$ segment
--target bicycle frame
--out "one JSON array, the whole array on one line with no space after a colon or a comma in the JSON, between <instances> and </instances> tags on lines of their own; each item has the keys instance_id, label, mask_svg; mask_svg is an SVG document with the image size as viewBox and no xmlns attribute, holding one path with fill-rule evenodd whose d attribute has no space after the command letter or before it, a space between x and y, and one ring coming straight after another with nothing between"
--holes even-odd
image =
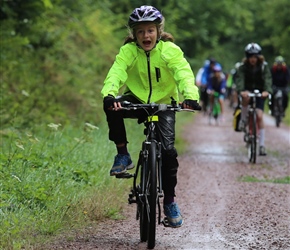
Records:
<instances>
[{"instance_id":1,"label":"bicycle frame","mask_svg":"<svg viewBox=\"0 0 290 250\"><path fill-rule=\"evenodd\" d=\"M214 91L212 94L213 98L213 103L211 104L211 108L209 109L211 109L209 113L209 124L211 124L211 122L212 116L215 120L216 124L218 124L219 121L218 120L219 117L221 112L221 108L219 100L219 94L220 96L219 92Z\"/></svg>"},{"instance_id":2,"label":"bicycle frame","mask_svg":"<svg viewBox=\"0 0 290 250\"><path fill-rule=\"evenodd\" d=\"M248 151L248 156L249 162L256 163L257 147L257 139L258 129L257 122L256 103L256 99L257 97L261 97L261 92L260 94L259 90L254 90L253 92L248 94L248 95L251 99L250 103L248 107L247 120L247 125L245 129L244 141L247 143Z\"/></svg>"},{"instance_id":3,"label":"bicycle frame","mask_svg":"<svg viewBox=\"0 0 290 250\"><path fill-rule=\"evenodd\" d=\"M122 102L122 109L130 110L143 109L147 111L147 119L144 123L145 127L144 133L145 139L142 143L142 148L140 152L136 169L134 174L125 173L120 175L116 175L117 178L129 178L133 177L133 185L128 200L129 204L137 203L137 208L136 219L139 220L140 232L140 237L141 241L147 241L147 247L152 250L155 246L156 220L156 207L158 207L158 224L164 223L161 219L161 213L160 198L163 197L162 180L162 161L161 142L158 140L156 132L156 123L158 123L158 113L166 110L177 111L189 111L193 112L193 110L183 109L177 105L173 99L172 105L160 104L134 104L126 102Z\"/></svg>"}]
</instances>

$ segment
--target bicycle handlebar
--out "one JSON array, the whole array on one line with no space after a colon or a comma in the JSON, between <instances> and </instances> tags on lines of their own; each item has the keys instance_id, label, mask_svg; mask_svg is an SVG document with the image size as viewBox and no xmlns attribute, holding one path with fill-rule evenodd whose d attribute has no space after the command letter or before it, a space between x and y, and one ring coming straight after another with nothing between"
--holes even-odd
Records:
<instances>
[{"instance_id":1,"label":"bicycle handlebar","mask_svg":"<svg viewBox=\"0 0 290 250\"><path fill-rule=\"evenodd\" d=\"M261 97L262 95L259 91L259 93L252 92L247 94L249 95L247 96L252 97Z\"/></svg>"},{"instance_id":2,"label":"bicycle handlebar","mask_svg":"<svg viewBox=\"0 0 290 250\"><path fill-rule=\"evenodd\" d=\"M262 97L262 93L258 90L255 89L255 90L251 92L249 91L248 90L249 94L248 92L248 97ZM238 95L241 96L241 95L242 94Z\"/></svg>"},{"instance_id":3,"label":"bicycle handlebar","mask_svg":"<svg viewBox=\"0 0 290 250\"><path fill-rule=\"evenodd\" d=\"M182 108L183 107L179 104L177 105L159 104L154 103L146 104L137 104L126 101L122 101L124 102L121 102L121 108L118 109L123 110L130 110L145 109L149 109L159 111L165 111L167 110L179 112L182 111L194 112L196 111L192 109L188 109Z\"/></svg>"},{"instance_id":4,"label":"bicycle handlebar","mask_svg":"<svg viewBox=\"0 0 290 250\"><path fill-rule=\"evenodd\" d=\"M248 95L248 97L262 97L262 93L258 90L254 90L253 92L249 92ZM268 97L268 105L271 106L272 102L272 96L269 92ZM240 102L242 97L240 94L239 97Z\"/></svg>"}]
</instances>

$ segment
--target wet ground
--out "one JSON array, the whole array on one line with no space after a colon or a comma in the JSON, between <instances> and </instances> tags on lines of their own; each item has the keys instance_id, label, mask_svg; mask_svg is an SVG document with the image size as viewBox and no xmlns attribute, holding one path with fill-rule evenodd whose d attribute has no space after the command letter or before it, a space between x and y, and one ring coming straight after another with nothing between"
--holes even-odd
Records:
<instances>
[{"instance_id":1,"label":"wet ground","mask_svg":"<svg viewBox=\"0 0 290 250\"><path fill-rule=\"evenodd\" d=\"M180 167L178 172L177 201L183 214L184 224L180 229L166 228L161 225L157 227L157 237L155 249L168 250L174 249L199 250L236 250L240 249L251 250L257 249L278 250L290 249L290 183L282 184L270 182L290 175L290 128L283 125L276 129L273 117L265 116L267 156L258 156L256 164L248 164L247 153L242 133L232 130L232 110L227 108L224 120L220 125L208 125L208 118L201 113L195 115L195 120L184 129L184 137L189 144L186 153L179 156ZM48 248L52 249L146 249L146 244L139 241L138 223L135 219L135 213L136 209L134 205L128 205L124 212L125 219L117 221L109 220L100 224L73 234L69 240L64 237ZM245 181L241 180L262 180L261 182Z\"/></svg>"}]
</instances>

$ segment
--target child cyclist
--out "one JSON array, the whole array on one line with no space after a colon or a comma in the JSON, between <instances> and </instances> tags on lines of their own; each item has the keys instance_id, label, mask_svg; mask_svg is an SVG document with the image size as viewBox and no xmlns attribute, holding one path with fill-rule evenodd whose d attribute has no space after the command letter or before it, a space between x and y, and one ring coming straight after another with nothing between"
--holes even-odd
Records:
<instances>
[{"instance_id":1,"label":"child cyclist","mask_svg":"<svg viewBox=\"0 0 290 250\"><path fill-rule=\"evenodd\" d=\"M223 72L222 73L222 68L219 63L213 66L213 72L210 76L208 81L207 92L209 95L211 111L212 112L214 101L214 93L217 92L219 96L218 97L219 102L221 110L221 121L223 120L224 108L224 97L226 90L226 78Z\"/></svg>"},{"instance_id":2,"label":"child cyclist","mask_svg":"<svg viewBox=\"0 0 290 250\"><path fill-rule=\"evenodd\" d=\"M195 84L195 79L189 64L184 57L181 49L173 43L173 39L172 35L163 31L164 23L164 18L158 9L152 6L141 6L133 11L129 17L128 23L129 29L129 34L119 52L111 68L108 73L101 91L103 98L104 111L106 115L109 129L109 139L115 143L117 152L110 174L112 176L120 174L134 167L133 163L127 149L127 138L124 123L124 118L137 118L140 124L144 119L144 112L139 110L131 111L120 110L121 104L120 102L126 100L135 103L160 103L171 104L171 96L179 103L179 93L183 94L184 100L182 104L184 108L200 110L198 102L199 98L198 88ZM174 146L175 138L175 112L171 111L159 112L159 121L157 125L157 131L162 144L162 170L164 198L163 203L165 216L168 216L169 224L173 227L178 227L182 225L183 221L179 208L174 199L175 195L175 189L177 182L177 171L178 167L177 152ZM124 85L126 86L124 92L120 97L116 98L120 89Z\"/></svg>"}]
</instances>

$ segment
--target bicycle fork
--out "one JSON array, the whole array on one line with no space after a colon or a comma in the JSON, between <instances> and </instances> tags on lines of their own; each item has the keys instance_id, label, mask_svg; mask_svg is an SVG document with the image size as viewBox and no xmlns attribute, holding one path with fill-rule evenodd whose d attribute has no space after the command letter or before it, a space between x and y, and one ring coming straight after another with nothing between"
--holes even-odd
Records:
<instances>
[{"instance_id":1,"label":"bicycle fork","mask_svg":"<svg viewBox=\"0 0 290 250\"><path fill-rule=\"evenodd\" d=\"M158 174L157 176L158 180L158 184L157 189L158 193L157 195L158 213L158 224L160 224L162 223L161 218L161 214L162 214L161 210L160 199L161 198L165 195L163 195L162 182L162 159L161 148L161 144L159 141L158 145L157 156L156 158L158 162L157 166L158 166L157 172Z\"/></svg>"}]
</instances>

